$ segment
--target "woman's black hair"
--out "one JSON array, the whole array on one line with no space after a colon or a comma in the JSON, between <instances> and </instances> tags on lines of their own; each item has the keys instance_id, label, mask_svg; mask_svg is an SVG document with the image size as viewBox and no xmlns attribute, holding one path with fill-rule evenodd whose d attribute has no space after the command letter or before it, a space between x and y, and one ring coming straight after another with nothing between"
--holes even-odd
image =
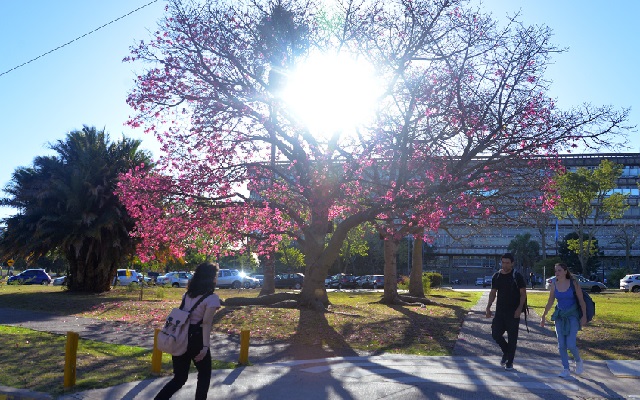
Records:
<instances>
[{"instance_id":1,"label":"woman's black hair","mask_svg":"<svg viewBox=\"0 0 640 400\"><path fill-rule=\"evenodd\" d=\"M219 268L217 264L206 262L197 266L194 274L187 287L187 295L192 298L201 295L212 292L215 290L216 281Z\"/></svg>"}]
</instances>

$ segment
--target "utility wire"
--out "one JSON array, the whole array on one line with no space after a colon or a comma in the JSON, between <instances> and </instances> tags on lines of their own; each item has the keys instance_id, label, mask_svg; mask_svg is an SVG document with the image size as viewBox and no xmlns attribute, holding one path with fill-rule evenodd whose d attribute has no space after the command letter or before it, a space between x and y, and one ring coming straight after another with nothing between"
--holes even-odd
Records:
<instances>
[{"instance_id":1,"label":"utility wire","mask_svg":"<svg viewBox=\"0 0 640 400\"><path fill-rule=\"evenodd\" d=\"M157 2L159 0L154 0L128 13L105 24L70 41L57 47L38 56L17 66L10 69L4 72L0 73L0 77L6 74L31 63L45 56L65 47L70 44L87 36L105 27L126 17L152 4Z\"/></svg>"}]
</instances>

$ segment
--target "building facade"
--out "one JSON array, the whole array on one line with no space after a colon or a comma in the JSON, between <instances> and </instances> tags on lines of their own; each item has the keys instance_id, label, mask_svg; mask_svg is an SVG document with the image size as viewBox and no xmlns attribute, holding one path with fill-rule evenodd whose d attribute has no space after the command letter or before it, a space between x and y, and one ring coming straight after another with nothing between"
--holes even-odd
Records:
<instances>
[{"instance_id":1,"label":"building facade","mask_svg":"<svg viewBox=\"0 0 640 400\"><path fill-rule=\"evenodd\" d=\"M547 258L558 255L558 244L567 235L574 231L570 221L551 217L545 223L533 226L524 222L516 222L478 227L470 226L468 220L466 225L448 227L447 232L442 231L438 232L434 244L436 255L425 260L425 269L437 271L452 280L459 279L463 283L473 284L477 278L491 274L499 268L500 256L506 252L511 241L519 234L530 233L531 239L541 244L541 250ZM640 180L640 153L621 154L585 154L561 155L561 161L567 170L573 172L579 168L596 169L604 158L624 167L615 191L628 194L629 207L622 218L599 227L596 236L602 254L599 258L602 273L618 268L626 267L636 272L640 272L640 196L638 184ZM549 270L545 276L553 274Z\"/></svg>"}]
</instances>

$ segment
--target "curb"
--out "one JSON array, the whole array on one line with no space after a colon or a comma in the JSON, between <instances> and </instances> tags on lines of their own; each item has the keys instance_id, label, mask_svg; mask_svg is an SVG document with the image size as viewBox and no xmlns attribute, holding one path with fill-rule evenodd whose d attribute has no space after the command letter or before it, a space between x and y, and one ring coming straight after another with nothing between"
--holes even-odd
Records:
<instances>
[{"instance_id":1,"label":"curb","mask_svg":"<svg viewBox=\"0 0 640 400\"><path fill-rule=\"evenodd\" d=\"M9 387L0 386L0 400L53 400L54 398L50 395L45 393L35 392L23 389L17 389Z\"/></svg>"}]
</instances>

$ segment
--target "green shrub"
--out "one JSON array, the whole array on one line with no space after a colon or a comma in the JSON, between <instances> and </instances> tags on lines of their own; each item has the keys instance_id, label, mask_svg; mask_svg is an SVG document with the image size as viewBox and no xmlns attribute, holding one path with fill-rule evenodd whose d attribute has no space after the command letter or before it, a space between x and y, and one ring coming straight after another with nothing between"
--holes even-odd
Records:
<instances>
[{"instance_id":1,"label":"green shrub","mask_svg":"<svg viewBox=\"0 0 640 400\"><path fill-rule=\"evenodd\" d=\"M408 290L409 288L409 284L410 278L407 276L401 275L398 280L398 289L404 290Z\"/></svg>"},{"instance_id":2,"label":"green shrub","mask_svg":"<svg viewBox=\"0 0 640 400\"><path fill-rule=\"evenodd\" d=\"M443 278L442 274L435 272L427 272L423 273L423 282L426 276L427 277L430 283L430 287L440 287L442 286Z\"/></svg>"},{"instance_id":3,"label":"green shrub","mask_svg":"<svg viewBox=\"0 0 640 400\"><path fill-rule=\"evenodd\" d=\"M432 283L431 278L428 273L423 273L422 278L422 284L425 295L430 293L431 291Z\"/></svg>"},{"instance_id":4,"label":"green shrub","mask_svg":"<svg viewBox=\"0 0 640 400\"><path fill-rule=\"evenodd\" d=\"M608 286L613 287L617 287L619 284L620 279L624 278L624 276L631 273L630 269L624 268L618 268L620 269L615 269L611 271L608 275Z\"/></svg>"}]
</instances>

